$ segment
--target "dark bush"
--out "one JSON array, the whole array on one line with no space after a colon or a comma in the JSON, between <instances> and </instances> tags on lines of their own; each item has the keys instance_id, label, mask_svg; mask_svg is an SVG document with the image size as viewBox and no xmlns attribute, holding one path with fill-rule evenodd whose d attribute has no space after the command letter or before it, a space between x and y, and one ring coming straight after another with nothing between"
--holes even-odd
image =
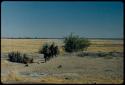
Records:
<instances>
[{"instance_id":1,"label":"dark bush","mask_svg":"<svg viewBox=\"0 0 125 85\"><path fill-rule=\"evenodd\" d=\"M49 48L49 43L48 45L47 43L43 45L42 48L39 49L38 53L42 54L45 53L47 48Z\"/></svg>"},{"instance_id":2,"label":"dark bush","mask_svg":"<svg viewBox=\"0 0 125 85\"><path fill-rule=\"evenodd\" d=\"M41 47L43 48L40 48L38 52L41 54L44 54L45 63L46 61L47 60L48 60L53 57L55 56L56 57L59 53L58 45L57 47L53 42L51 45L47 44L45 44Z\"/></svg>"},{"instance_id":3,"label":"dark bush","mask_svg":"<svg viewBox=\"0 0 125 85\"><path fill-rule=\"evenodd\" d=\"M88 39L84 38L80 38L79 36L75 35L73 35L72 32L69 36L64 38L64 43L65 43L64 47L66 52L74 52L84 50L82 51L87 50L88 46L90 45L90 41Z\"/></svg>"},{"instance_id":4,"label":"dark bush","mask_svg":"<svg viewBox=\"0 0 125 85\"><path fill-rule=\"evenodd\" d=\"M29 58L26 54L21 54L21 53L17 51L18 52L12 52L8 53L9 60L12 62L25 63L33 63L33 58Z\"/></svg>"}]
</instances>

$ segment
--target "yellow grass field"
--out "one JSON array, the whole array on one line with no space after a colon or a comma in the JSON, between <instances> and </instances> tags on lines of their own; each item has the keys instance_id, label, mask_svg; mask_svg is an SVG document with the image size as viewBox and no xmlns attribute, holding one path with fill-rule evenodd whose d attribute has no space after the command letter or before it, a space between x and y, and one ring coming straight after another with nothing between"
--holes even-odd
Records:
<instances>
[{"instance_id":1,"label":"yellow grass field","mask_svg":"<svg viewBox=\"0 0 125 85\"><path fill-rule=\"evenodd\" d=\"M6 52L14 51L18 51L26 53L37 53L40 48L45 43L49 43L49 44L53 42L55 42L60 48L62 51L62 46L64 45L63 41L58 39L2 39L1 42L1 52L8 53ZM98 51L106 51L104 52L114 51L123 52L123 41L117 41L119 42L108 40L91 40L90 39L91 43L90 47L88 47L87 51L97 52Z\"/></svg>"},{"instance_id":2,"label":"yellow grass field","mask_svg":"<svg viewBox=\"0 0 125 85\"><path fill-rule=\"evenodd\" d=\"M123 58L122 56L112 57L113 56L103 57L98 57L88 56L80 57L76 55L70 55L66 54L62 55L58 55L58 56L51 59L45 63L42 62L43 55L37 58L38 54L38 51L43 44L46 43L50 44L54 42L55 42L55 44L59 46L61 53L64 53L63 46L64 44L62 40L56 39L2 39L1 42L1 51L2 55L1 60L1 79L2 83L26 83L30 84L37 83L47 83L52 84L50 83L57 84L69 84L67 83L74 84L122 84L124 80L123 79L124 72ZM91 44L87 51L97 52L98 51L103 51L107 52L112 51L123 52L123 40L90 40L91 42ZM30 54L31 58L32 56L34 57L34 61L37 61L38 59L38 62L29 64L28 68L27 66L26 68L25 64L19 63L11 62L7 60L7 53L12 51L19 51L25 53ZM58 68L59 65L62 65L62 68ZM43 73L44 75L39 74L39 73ZM25 75L20 73L25 73Z\"/></svg>"}]
</instances>

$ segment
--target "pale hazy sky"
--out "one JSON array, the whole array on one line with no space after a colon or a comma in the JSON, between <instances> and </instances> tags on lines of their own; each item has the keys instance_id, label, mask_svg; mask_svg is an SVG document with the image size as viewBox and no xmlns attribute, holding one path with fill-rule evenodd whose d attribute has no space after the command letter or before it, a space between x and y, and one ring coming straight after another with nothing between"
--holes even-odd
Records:
<instances>
[{"instance_id":1,"label":"pale hazy sky","mask_svg":"<svg viewBox=\"0 0 125 85\"><path fill-rule=\"evenodd\" d=\"M57 1L59 2L53 1L54 2L46 1L48 2L42 1L36 1L38 2L32 1L26 1L28 2L22 1L3 1L1 7L1 31L2 37L50 37L48 38L58 37L60 38L65 36L71 33L72 32L80 36L92 38L118 38L122 38L123 36L123 15L124 17L123 10L123 3L121 2L96 2L92 2L78 1L80 2L74 1L76 2L70 1L71 2L63 1Z\"/></svg>"}]
</instances>

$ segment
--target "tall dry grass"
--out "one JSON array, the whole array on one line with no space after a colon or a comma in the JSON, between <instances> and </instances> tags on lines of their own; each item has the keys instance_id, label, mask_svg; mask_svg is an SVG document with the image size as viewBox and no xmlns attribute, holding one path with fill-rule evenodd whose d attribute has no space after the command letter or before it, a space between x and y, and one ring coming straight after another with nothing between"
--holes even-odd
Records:
<instances>
[{"instance_id":1,"label":"tall dry grass","mask_svg":"<svg viewBox=\"0 0 125 85\"><path fill-rule=\"evenodd\" d=\"M1 39L1 52L6 53L13 51L19 51L23 53L37 53L40 48L45 43L49 43L49 44L53 42L58 45L61 52L62 53L64 53L64 48L62 47L64 44L62 40L56 39ZM120 41L116 43L116 42L109 40L90 40L91 42L91 44L87 51L97 52L98 51L107 51L105 52L114 51L123 52L123 41Z\"/></svg>"}]
</instances>

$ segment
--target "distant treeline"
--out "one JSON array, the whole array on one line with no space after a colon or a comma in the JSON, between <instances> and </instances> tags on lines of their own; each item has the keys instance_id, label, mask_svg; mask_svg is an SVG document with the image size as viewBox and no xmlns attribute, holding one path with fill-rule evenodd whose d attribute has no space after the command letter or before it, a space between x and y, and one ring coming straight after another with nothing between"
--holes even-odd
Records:
<instances>
[{"instance_id":1,"label":"distant treeline","mask_svg":"<svg viewBox=\"0 0 125 85\"><path fill-rule=\"evenodd\" d=\"M65 39L63 38L45 38L33 37L35 38L29 37L16 37L18 38L12 37L1 37L1 39ZM89 39L93 39L106 40L123 40L123 38L86 38Z\"/></svg>"}]
</instances>

